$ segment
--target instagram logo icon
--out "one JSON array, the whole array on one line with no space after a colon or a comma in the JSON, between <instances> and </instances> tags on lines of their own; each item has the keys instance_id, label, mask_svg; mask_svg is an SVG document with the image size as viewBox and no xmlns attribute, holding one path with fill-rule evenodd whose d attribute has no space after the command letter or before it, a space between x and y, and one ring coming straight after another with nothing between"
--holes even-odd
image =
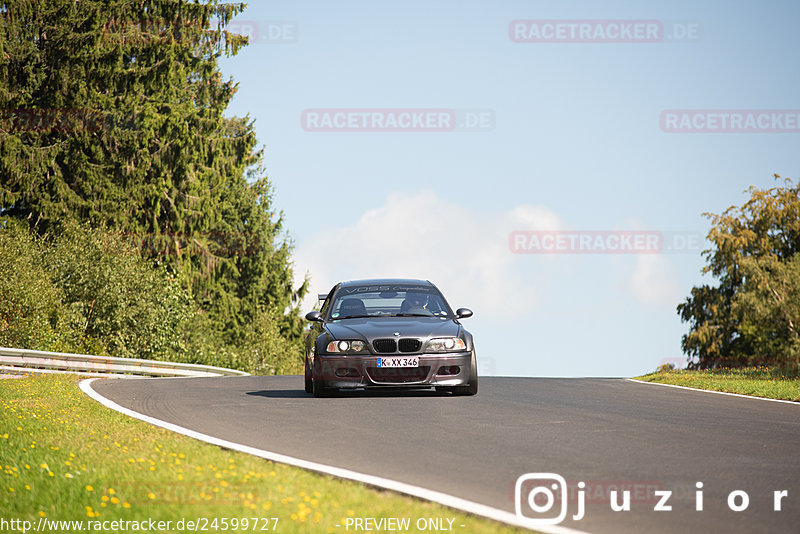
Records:
<instances>
[{"instance_id":1,"label":"instagram logo icon","mask_svg":"<svg viewBox=\"0 0 800 534\"><path fill-rule=\"evenodd\" d=\"M533 526L538 525L553 525L561 523L566 517L568 500L566 480L560 474L550 473L529 473L521 475L516 481L514 494L515 511L518 518ZM584 503L579 499L579 510L574 519L578 520L583 517Z\"/></svg>"}]
</instances>

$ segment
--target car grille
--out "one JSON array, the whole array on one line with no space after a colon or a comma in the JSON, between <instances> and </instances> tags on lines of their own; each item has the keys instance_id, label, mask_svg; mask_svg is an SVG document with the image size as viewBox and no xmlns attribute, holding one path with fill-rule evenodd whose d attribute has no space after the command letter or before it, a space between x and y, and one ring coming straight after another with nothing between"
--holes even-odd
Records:
<instances>
[{"instance_id":1,"label":"car grille","mask_svg":"<svg viewBox=\"0 0 800 534\"><path fill-rule=\"evenodd\" d=\"M378 353L392 353L396 352L397 348L397 344L395 339L377 339L372 342L374 350Z\"/></svg>"},{"instance_id":2,"label":"car grille","mask_svg":"<svg viewBox=\"0 0 800 534\"><path fill-rule=\"evenodd\" d=\"M424 381L428 376L430 370L430 366L420 366L422 367L404 368L386 368L368 367L367 372L369 376L374 382L395 383L407 383Z\"/></svg>"},{"instance_id":3,"label":"car grille","mask_svg":"<svg viewBox=\"0 0 800 534\"><path fill-rule=\"evenodd\" d=\"M408 353L409 352L415 352L419 351L422 342L418 339L409 338L399 339L399 351Z\"/></svg>"},{"instance_id":4,"label":"car grille","mask_svg":"<svg viewBox=\"0 0 800 534\"><path fill-rule=\"evenodd\" d=\"M372 344L376 353L386 354L387 353L394 353L398 351L404 353L409 353L418 352L422 345L422 341L414 338L403 338L398 340L390 338L386 339L375 339Z\"/></svg>"}]
</instances>

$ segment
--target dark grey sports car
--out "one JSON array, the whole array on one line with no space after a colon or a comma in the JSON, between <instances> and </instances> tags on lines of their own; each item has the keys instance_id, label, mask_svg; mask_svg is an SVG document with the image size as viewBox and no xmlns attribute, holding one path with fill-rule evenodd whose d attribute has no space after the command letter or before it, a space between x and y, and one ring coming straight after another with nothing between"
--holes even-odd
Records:
<instances>
[{"instance_id":1,"label":"dark grey sports car","mask_svg":"<svg viewBox=\"0 0 800 534\"><path fill-rule=\"evenodd\" d=\"M439 391L449 391L457 395L476 395L478 382L476 355L472 336L458 320L472 316L470 309L460 308L454 313L438 289L429 281L405 279L379 279L342 282L333 287L328 294L319 296L325 300L320 311L312 311L305 316L313 324L306 339L305 390L317 397L333 395L340 389L371 388L435 388Z\"/></svg>"}]
</instances>

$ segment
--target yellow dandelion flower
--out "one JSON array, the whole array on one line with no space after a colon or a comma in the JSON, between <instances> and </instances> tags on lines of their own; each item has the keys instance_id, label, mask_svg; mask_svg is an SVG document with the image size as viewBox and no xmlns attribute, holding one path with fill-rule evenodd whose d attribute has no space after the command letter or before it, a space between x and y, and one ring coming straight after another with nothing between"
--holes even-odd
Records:
<instances>
[{"instance_id":1,"label":"yellow dandelion flower","mask_svg":"<svg viewBox=\"0 0 800 534\"><path fill-rule=\"evenodd\" d=\"M156 495L154 493L150 492L149 492L147 496L148 496L148 499L152 500L156 499Z\"/></svg>"},{"instance_id":2,"label":"yellow dandelion flower","mask_svg":"<svg viewBox=\"0 0 800 534\"><path fill-rule=\"evenodd\" d=\"M38 514L41 517L46 517L46 513L43 511L39 511Z\"/></svg>"},{"instance_id":3,"label":"yellow dandelion flower","mask_svg":"<svg viewBox=\"0 0 800 534\"><path fill-rule=\"evenodd\" d=\"M121 501L116 497L112 497L110 500L111 503L113 504L117 504Z\"/></svg>"},{"instance_id":4,"label":"yellow dandelion flower","mask_svg":"<svg viewBox=\"0 0 800 534\"><path fill-rule=\"evenodd\" d=\"M126 509L131 507L130 503L126 502L123 502L122 504L123 508L127 508Z\"/></svg>"},{"instance_id":5,"label":"yellow dandelion flower","mask_svg":"<svg viewBox=\"0 0 800 534\"><path fill-rule=\"evenodd\" d=\"M93 492L94 490L93 486L89 485L88 485L85 487L86 491Z\"/></svg>"}]
</instances>

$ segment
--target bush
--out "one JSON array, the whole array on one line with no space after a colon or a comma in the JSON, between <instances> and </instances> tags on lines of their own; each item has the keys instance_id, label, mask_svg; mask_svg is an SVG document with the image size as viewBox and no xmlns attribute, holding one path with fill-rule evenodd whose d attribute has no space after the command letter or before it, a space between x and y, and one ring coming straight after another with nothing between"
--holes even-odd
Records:
<instances>
[{"instance_id":1,"label":"bush","mask_svg":"<svg viewBox=\"0 0 800 534\"><path fill-rule=\"evenodd\" d=\"M57 351L71 351L77 348L70 329L64 326L70 322L63 301L63 292L53 283L45 266L42 242L33 237L26 228L12 221L4 222L0 235L0 346Z\"/></svg>"},{"instance_id":2,"label":"bush","mask_svg":"<svg viewBox=\"0 0 800 534\"><path fill-rule=\"evenodd\" d=\"M181 324L192 317L194 309L189 295L165 269L142 258L139 251L114 234L85 228L70 228L57 238L51 240L45 254L45 260L52 280L62 290L64 302L69 311L69 317L78 322L71 325L88 344L93 340L101 340L110 354L122 357L153 359L166 358L185 349L181 335Z\"/></svg>"},{"instance_id":3,"label":"bush","mask_svg":"<svg viewBox=\"0 0 800 534\"><path fill-rule=\"evenodd\" d=\"M298 373L302 371L302 351L297 342L288 340L280 331L282 315L275 310L261 310L246 328L242 340L235 344L227 340L222 326L200 308L169 270L142 257L141 252L121 236L95 229L74 226L57 236L38 238L21 223L9 220L0 230L0 345L37 350L50 350L202 364L239 369L255 374Z\"/></svg>"}]
</instances>

